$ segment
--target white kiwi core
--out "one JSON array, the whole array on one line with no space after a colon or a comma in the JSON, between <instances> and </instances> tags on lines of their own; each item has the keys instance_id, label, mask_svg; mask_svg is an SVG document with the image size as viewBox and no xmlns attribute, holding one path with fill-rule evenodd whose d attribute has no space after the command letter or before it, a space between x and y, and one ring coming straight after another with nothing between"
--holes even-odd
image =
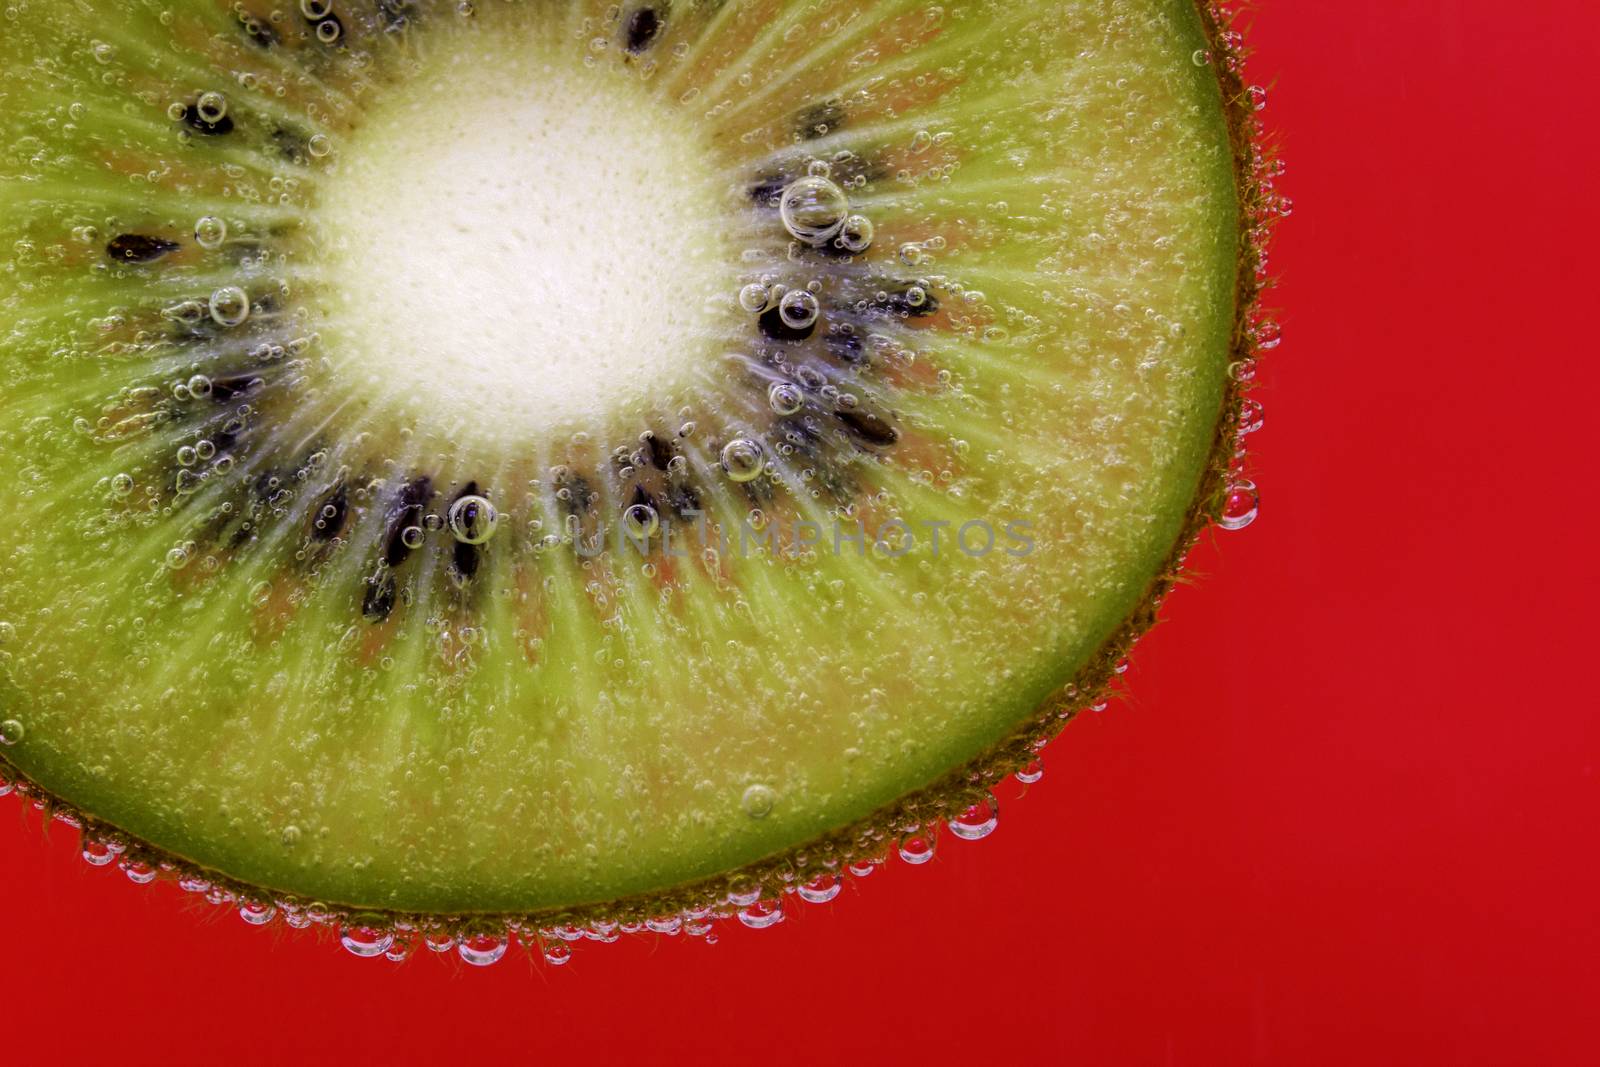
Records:
<instances>
[{"instance_id":1,"label":"white kiwi core","mask_svg":"<svg viewBox=\"0 0 1600 1067\"><path fill-rule=\"evenodd\" d=\"M738 285L721 235L727 226L726 189L682 116L647 96L645 82L546 58L536 41L515 49L472 36L447 53L427 58L410 78L376 101L360 128L334 147L338 159L321 192L316 224L332 267L323 301L328 356L368 394L389 399L458 440L471 427L499 438L526 439L562 427L575 428L664 399L691 381L726 322Z\"/></svg>"}]
</instances>

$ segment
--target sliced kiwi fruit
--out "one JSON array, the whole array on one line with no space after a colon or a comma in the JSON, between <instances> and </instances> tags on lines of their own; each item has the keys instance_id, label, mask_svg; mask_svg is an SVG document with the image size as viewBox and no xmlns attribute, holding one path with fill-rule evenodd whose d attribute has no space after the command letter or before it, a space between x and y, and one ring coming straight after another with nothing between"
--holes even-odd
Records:
<instances>
[{"instance_id":1,"label":"sliced kiwi fruit","mask_svg":"<svg viewBox=\"0 0 1600 1067\"><path fill-rule=\"evenodd\" d=\"M1206 521L1250 504L1230 480L1259 279L1260 165L1235 41L1218 13L1191 0L105 0L20 0L0 15L0 495L14 531L0 580L0 751L5 779L84 827L96 856L267 907L459 934L518 923L639 922L826 882L974 804L1105 687Z\"/></svg>"}]
</instances>

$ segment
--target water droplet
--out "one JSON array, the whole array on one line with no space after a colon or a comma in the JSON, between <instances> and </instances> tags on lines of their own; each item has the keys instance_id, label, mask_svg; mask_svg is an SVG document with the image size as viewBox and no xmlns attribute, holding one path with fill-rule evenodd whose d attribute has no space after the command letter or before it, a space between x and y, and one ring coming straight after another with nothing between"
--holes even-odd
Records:
<instances>
[{"instance_id":1,"label":"water droplet","mask_svg":"<svg viewBox=\"0 0 1600 1067\"><path fill-rule=\"evenodd\" d=\"M194 234L196 241L204 250L215 250L221 247L227 239L228 229L226 222L218 216L203 216L195 223Z\"/></svg>"},{"instance_id":2,"label":"water droplet","mask_svg":"<svg viewBox=\"0 0 1600 1067\"><path fill-rule=\"evenodd\" d=\"M802 409L804 402L803 394L799 387L789 382L775 382L770 387L768 393L769 404L774 412L781 416L788 416L796 414Z\"/></svg>"},{"instance_id":3,"label":"water droplet","mask_svg":"<svg viewBox=\"0 0 1600 1067\"><path fill-rule=\"evenodd\" d=\"M1248 526L1257 518L1259 511L1259 495L1256 485L1248 479L1241 479L1229 487L1217 524L1224 529L1232 531L1242 529Z\"/></svg>"},{"instance_id":4,"label":"water droplet","mask_svg":"<svg viewBox=\"0 0 1600 1067\"><path fill-rule=\"evenodd\" d=\"M771 899L760 899L738 911L737 916L740 923L752 929L764 929L781 923L784 918L781 902Z\"/></svg>"},{"instance_id":5,"label":"water droplet","mask_svg":"<svg viewBox=\"0 0 1600 1067\"><path fill-rule=\"evenodd\" d=\"M877 860L866 860L848 865L847 869L852 876L859 878L865 878L874 873L879 864Z\"/></svg>"},{"instance_id":6,"label":"water droplet","mask_svg":"<svg viewBox=\"0 0 1600 1067\"><path fill-rule=\"evenodd\" d=\"M112 493L118 497L124 497L130 494L135 486L134 479L126 473L117 473L111 480L110 485Z\"/></svg>"},{"instance_id":7,"label":"water droplet","mask_svg":"<svg viewBox=\"0 0 1600 1067\"><path fill-rule=\"evenodd\" d=\"M0 745L13 746L21 742L25 734L25 729L23 723L15 718L0 721Z\"/></svg>"},{"instance_id":8,"label":"water droplet","mask_svg":"<svg viewBox=\"0 0 1600 1067\"><path fill-rule=\"evenodd\" d=\"M922 865L931 860L935 852L935 839L932 833L920 830L907 835L898 844L898 854L903 861L912 865Z\"/></svg>"},{"instance_id":9,"label":"water droplet","mask_svg":"<svg viewBox=\"0 0 1600 1067\"><path fill-rule=\"evenodd\" d=\"M83 844L81 855L84 861L92 866L101 867L108 865L116 859L117 851L107 842L95 840L86 840Z\"/></svg>"},{"instance_id":10,"label":"water droplet","mask_svg":"<svg viewBox=\"0 0 1600 1067\"><path fill-rule=\"evenodd\" d=\"M572 951L569 945L558 941L544 947L543 954L546 961L553 966L562 966L571 961Z\"/></svg>"},{"instance_id":11,"label":"water droplet","mask_svg":"<svg viewBox=\"0 0 1600 1067\"><path fill-rule=\"evenodd\" d=\"M344 948L352 954L365 959L384 954L393 945L393 935L380 929L361 926L347 926L342 929L340 940Z\"/></svg>"},{"instance_id":12,"label":"water droplet","mask_svg":"<svg viewBox=\"0 0 1600 1067\"><path fill-rule=\"evenodd\" d=\"M842 890L842 881L837 874L824 874L799 886L796 891L803 901L815 904L827 903L837 897Z\"/></svg>"},{"instance_id":13,"label":"water droplet","mask_svg":"<svg viewBox=\"0 0 1600 1067\"><path fill-rule=\"evenodd\" d=\"M998 824L998 803L990 796L984 800L968 808L958 816L948 822L948 826L953 835L962 840L973 841L982 839L992 834Z\"/></svg>"},{"instance_id":14,"label":"water droplet","mask_svg":"<svg viewBox=\"0 0 1600 1067\"><path fill-rule=\"evenodd\" d=\"M442 934L431 934L424 937L424 944L428 950L437 953L446 953L455 948L457 944L456 939L448 935Z\"/></svg>"},{"instance_id":15,"label":"water droplet","mask_svg":"<svg viewBox=\"0 0 1600 1067\"><path fill-rule=\"evenodd\" d=\"M250 312L250 301L244 290L236 286L225 286L214 291L209 300L210 315L217 324L226 327L236 327L248 319Z\"/></svg>"},{"instance_id":16,"label":"water droplet","mask_svg":"<svg viewBox=\"0 0 1600 1067\"><path fill-rule=\"evenodd\" d=\"M415 946L415 940L411 938L397 939L385 953L385 958L391 962L400 963L409 960L413 953Z\"/></svg>"},{"instance_id":17,"label":"water droplet","mask_svg":"<svg viewBox=\"0 0 1600 1067\"><path fill-rule=\"evenodd\" d=\"M742 483L753 480L761 473L764 464L761 446L756 442L747 438L735 438L722 448L721 457L722 464L731 480Z\"/></svg>"},{"instance_id":18,"label":"water droplet","mask_svg":"<svg viewBox=\"0 0 1600 1067\"><path fill-rule=\"evenodd\" d=\"M462 959L470 965L482 967L491 965L500 961L506 953L509 946L506 938L493 936L478 936L464 939L458 946L458 953Z\"/></svg>"},{"instance_id":19,"label":"water droplet","mask_svg":"<svg viewBox=\"0 0 1600 1067\"><path fill-rule=\"evenodd\" d=\"M770 301L770 293L767 287L759 283L752 283L744 286L739 293L738 300L742 309L753 314L765 310Z\"/></svg>"},{"instance_id":20,"label":"water droplet","mask_svg":"<svg viewBox=\"0 0 1600 1067\"><path fill-rule=\"evenodd\" d=\"M750 786L744 791L741 802L744 811L751 819L762 819L771 813L776 801L776 794L772 788L764 784L757 783Z\"/></svg>"},{"instance_id":21,"label":"water droplet","mask_svg":"<svg viewBox=\"0 0 1600 1067\"><path fill-rule=\"evenodd\" d=\"M842 189L827 177L810 175L799 179L786 188L781 195L780 214L783 225L793 237L808 244L819 245L831 240L842 228L848 215L849 202Z\"/></svg>"},{"instance_id":22,"label":"water droplet","mask_svg":"<svg viewBox=\"0 0 1600 1067\"><path fill-rule=\"evenodd\" d=\"M276 916L277 910L274 905L262 902L247 902L240 907L239 912L240 918L249 925L260 926L269 924Z\"/></svg>"},{"instance_id":23,"label":"water droplet","mask_svg":"<svg viewBox=\"0 0 1600 1067\"><path fill-rule=\"evenodd\" d=\"M135 860L125 860L120 864L120 868L131 882L141 885L149 884L157 878L159 872L153 865Z\"/></svg>"},{"instance_id":24,"label":"water droplet","mask_svg":"<svg viewBox=\"0 0 1600 1067\"><path fill-rule=\"evenodd\" d=\"M1253 110L1260 111L1266 107L1267 99L1267 90L1261 86L1251 86L1246 90Z\"/></svg>"},{"instance_id":25,"label":"water droplet","mask_svg":"<svg viewBox=\"0 0 1600 1067\"><path fill-rule=\"evenodd\" d=\"M1256 377L1257 365L1255 359L1244 359L1231 362L1228 367L1228 374L1234 381L1243 383L1251 381Z\"/></svg>"},{"instance_id":26,"label":"water droplet","mask_svg":"<svg viewBox=\"0 0 1600 1067\"><path fill-rule=\"evenodd\" d=\"M462 543L474 545L486 543L493 535L499 520L499 515L492 503L482 496L466 495L455 501L448 511L448 523L454 537Z\"/></svg>"},{"instance_id":27,"label":"water droplet","mask_svg":"<svg viewBox=\"0 0 1600 1067\"><path fill-rule=\"evenodd\" d=\"M805 289L795 289L786 292L779 302L779 315L783 323L792 329L804 329L814 324L820 315L820 304L815 294Z\"/></svg>"},{"instance_id":28,"label":"water droplet","mask_svg":"<svg viewBox=\"0 0 1600 1067\"><path fill-rule=\"evenodd\" d=\"M1014 773L1014 777L1023 784L1032 784L1041 780L1044 774L1042 763L1035 759Z\"/></svg>"}]
</instances>

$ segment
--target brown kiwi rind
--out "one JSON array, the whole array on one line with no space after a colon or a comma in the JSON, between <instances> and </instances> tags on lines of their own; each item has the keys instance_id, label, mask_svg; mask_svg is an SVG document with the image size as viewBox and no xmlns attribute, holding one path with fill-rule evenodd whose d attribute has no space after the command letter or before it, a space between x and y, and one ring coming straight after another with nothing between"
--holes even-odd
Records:
<instances>
[{"instance_id":1,"label":"brown kiwi rind","mask_svg":"<svg viewBox=\"0 0 1600 1067\"><path fill-rule=\"evenodd\" d=\"M774 899L816 878L845 876L849 865L880 860L901 840L919 831L931 832L975 805L991 801L990 789L1036 759L1041 749L1085 709L1102 704L1114 690L1121 664L1139 638L1159 621L1161 604L1183 577L1183 561L1200 538L1218 519L1242 466L1241 417L1254 374L1230 375L1206 468L1177 542L1135 610L1083 669L1010 735L977 758L857 822L738 870L664 891L571 908L530 913L425 914L355 908L331 901L314 901L237 880L131 836L83 812L30 780L0 753L0 784L9 784L43 813L44 822L59 821L81 830L87 851L114 855L123 866L149 871L144 881L173 881L216 904L276 908L300 916L299 927L360 928L399 941L419 935L446 944L475 938L520 939L529 949L547 942L553 928L589 929L608 941L615 932L638 932L651 920L688 915L707 919L733 916L729 900ZM1277 152L1260 119L1257 98L1241 77L1247 53L1239 27L1241 8L1196 0L1230 131L1239 210L1239 247L1230 361L1250 368L1266 347L1259 338L1264 292L1271 284L1265 257L1275 221L1286 212L1273 188ZM129 262L163 253L159 248L131 248L124 251Z\"/></svg>"}]
</instances>

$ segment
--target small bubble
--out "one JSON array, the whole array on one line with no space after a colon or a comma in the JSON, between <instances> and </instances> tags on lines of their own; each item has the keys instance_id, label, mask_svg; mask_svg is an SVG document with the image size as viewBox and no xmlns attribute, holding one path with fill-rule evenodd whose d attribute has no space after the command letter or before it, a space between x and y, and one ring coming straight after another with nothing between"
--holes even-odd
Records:
<instances>
[{"instance_id":1,"label":"small bubble","mask_svg":"<svg viewBox=\"0 0 1600 1067\"><path fill-rule=\"evenodd\" d=\"M752 929L765 929L781 923L784 918L781 902L770 899L760 899L738 911L737 916L741 924Z\"/></svg>"},{"instance_id":2,"label":"small bubble","mask_svg":"<svg viewBox=\"0 0 1600 1067\"><path fill-rule=\"evenodd\" d=\"M913 308L918 308L923 306L927 301L927 292L921 286L913 285L906 290L905 297L907 305Z\"/></svg>"},{"instance_id":3,"label":"small bubble","mask_svg":"<svg viewBox=\"0 0 1600 1067\"><path fill-rule=\"evenodd\" d=\"M1250 480L1242 479L1229 486L1217 524L1228 531L1242 530L1252 524L1259 515L1259 493L1255 484Z\"/></svg>"},{"instance_id":4,"label":"small bubble","mask_svg":"<svg viewBox=\"0 0 1600 1067\"><path fill-rule=\"evenodd\" d=\"M336 19L327 19L316 24L316 34L319 41L325 44L331 44L337 41L342 33L342 24Z\"/></svg>"},{"instance_id":5,"label":"small bubble","mask_svg":"<svg viewBox=\"0 0 1600 1067\"><path fill-rule=\"evenodd\" d=\"M842 189L828 178L815 175L809 175L795 181L782 192L780 203L780 217L784 226L793 237L808 244L817 245L824 244L838 234L848 215L848 200Z\"/></svg>"},{"instance_id":6,"label":"small bubble","mask_svg":"<svg viewBox=\"0 0 1600 1067\"><path fill-rule=\"evenodd\" d=\"M195 225L194 234L196 241L203 249L212 250L220 248L226 240L228 232L227 226L224 220L215 216L204 216L197 221Z\"/></svg>"},{"instance_id":7,"label":"small bubble","mask_svg":"<svg viewBox=\"0 0 1600 1067\"><path fill-rule=\"evenodd\" d=\"M183 466L188 467L194 466L198 459L198 454L194 446L184 445L177 450L176 457L178 463Z\"/></svg>"},{"instance_id":8,"label":"small bubble","mask_svg":"<svg viewBox=\"0 0 1600 1067\"><path fill-rule=\"evenodd\" d=\"M250 301L243 289L235 286L227 286L215 290L209 300L210 315L217 324L226 327L236 327L248 319L250 312Z\"/></svg>"},{"instance_id":9,"label":"small bubble","mask_svg":"<svg viewBox=\"0 0 1600 1067\"><path fill-rule=\"evenodd\" d=\"M280 835L281 843L288 848L293 848L298 844L302 836L302 832L298 826L292 825L288 825L283 828Z\"/></svg>"},{"instance_id":10,"label":"small bubble","mask_svg":"<svg viewBox=\"0 0 1600 1067\"><path fill-rule=\"evenodd\" d=\"M764 819L772 810L776 801L776 795L770 786L760 783L749 786L743 793L741 805L746 815L753 819Z\"/></svg>"},{"instance_id":11,"label":"small bubble","mask_svg":"<svg viewBox=\"0 0 1600 1067\"><path fill-rule=\"evenodd\" d=\"M404 528L401 532L401 540L404 546L411 549L419 548L425 540L425 531L420 527L413 525Z\"/></svg>"},{"instance_id":12,"label":"small bubble","mask_svg":"<svg viewBox=\"0 0 1600 1067\"><path fill-rule=\"evenodd\" d=\"M544 947L543 954L546 961L553 966L562 966L571 961L572 951L569 945L558 941Z\"/></svg>"},{"instance_id":13,"label":"small bubble","mask_svg":"<svg viewBox=\"0 0 1600 1067\"><path fill-rule=\"evenodd\" d=\"M203 122L213 125L217 124L227 115L228 103L223 94L213 91L208 91L200 94L195 106L197 115Z\"/></svg>"},{"instance_id":14,"label":"small bubble","mask_svg":"<svg viewBox=\"0 0 1600 1067\"><path fill-rule=\"evenodd\" d=\"M796 414L802 409L804 402L803 394L799 387L789 382L775 382L769 387L768 396L769 404L774 412L782 417Z\"/></svg>"},{"instance_id":15,"label":"small bubble","mask_svg":"<svg viewBox=\"0 0 1600 1067\"><path fill-rule=\"evenodd\" d=\"M1241 401L1237 433L1242 436L1258 432L1264 426L1264 406L1260 401L1250 397L1246 397Z\"/></svg>"},{"instance_id":16,"label":"small bubble","mask_svg":"<svg viewBox=\"0 0 1600 1067\"><path fill-rule=\"evenodd\" d=\"M820 304L814 293L804 289L797 289L786 292L779 302L779 314L783 323L792 329L804 329L814 324L820 315Z\"/></svg>"},{"instance_id":17,"label":"small bubble","mask_svg":"<svg viewBox=\"0 0 1600 1067\"><path fill-rule=\"evenodd\" d=\"M1024 784L1033 784L1041 780L1044 774L1042 763L1038 759L1030 762L1016 772L1014 776L1016 780Z\"/></svg>"},{"instance_id":18,"label":"small bubble","mask_svg":"<svg viewBox=\"0 0 1600 1067\"><path fill-rule=\"evenodd\" d=\"M1193 52L1191 56L1191 60L1195 66L1202 67L1208 65L1211 61L1211 56L1208 50L1201 49Z\"/></svg>"},{"instance_id":19,"label":"small bubble","mask_svg":"<svg viewBox=\"0 0 1600 1067\"><path fill-rule=\"evenodd\" d=\"M908 835L900 841L897 850L901 860L912 865L922 865L931 860L935 852L935 840L932 833L919 830Z\"/></svg>"},{"instance_id":20,"label":"small bubble","mask_svg":"<svg viewBox=\"0 0 1600 1067\"><path fill-rule=\"evenodd\" d=\"M376 928L360 926L347 926L342 929L340 940L344 948L352 954L365 959L384 954L393 944L393 935Z\"/></svg>"},{"instance_id":21,"label":"small bubble","mask_svg":"<svg viewBox=\"0 0 1600 1067\"><path fill-rule=\"evenodd\" d=\"M730 479L735 482L748 482L759 476L763 468L763 455L761 447L758 443L748 438L735 438L723 447L721 454L721 462Z\"/></svg>"},{"instance_id":22,"label":"small bubble","mask_svg":"<svg viewBox=\"0 0 1600 1067\"><path fill-rule=\"evenodd\" d=\"M751 283L746 285L740 290L738 300L742 309L751 313L759 313L767 307L770 301L770 295L767 286L757 283Z\"/></svg>"},{"instance_id":23,"label":"small bubble","mask_svg":"<svg viewBox=\"0 0 1600 1067\"><path fill-rule=\"evenodd\" d=\"M167 567L175 571L183 569L191 560L188 551L182 547L174 547L166 553L165 562Z\"/></svg>"},{"instance_id":24,"label":"small bubble","mask_svg":"<svg viewBox=\"0 0 1600 1067\"><path fill-rule=\"evenodd\" d=\"M249 902L241 906L239 910L240 918L249 925L260 926L270 923L275 917L277 913L276 907L272 904L257 902Z\"/></svg>"},{"instance_id":25,"label":"small bubble","mask_svg":"<svg viewBox=\"0 0 1600 1067\"><path fill-rule=\"evenodd\" d=\"M466 495L455 501L449 509L448 523L454 537L461 543L475 545L485 543L493 536L499 521L498 512L490 501L479 495Z\"/></svg>"},{"instance_id":26,"label":"small bubble","mask_svg":"<svg viewBox=\"0 0 1600 1067\"><path fill-rule=\"evenodd\" d=\"M871 244L874 236L875 228L871 220L862 215L856 214L847 218L835 240L839 247L854 254L865 251Z\"/></svg>"},{"instance_id":27,"label":"small bubble","mask_svg":"<svg viewBox=\"0 0 1600 1067\"><path fill-rule=\"evenodd\" d=\"M842 890L842 881L837 874L824 874L799 886L796 891L803 901L814 904L826 903L837 897Z\"/></svg>"},{"instance_id":28,"label":"small bubble","mask_svg":"<svg viewBox=\"0 0 1600 1067\"><path fill-rule=\"evenodd\" d=\"M300 0L299 6L303 16L309 20L317 20L327 17L331 11L333 0Z\"/></svg>"},{"instance_id":29,"label":"small bubble","mask_svg":"<svg viewBox=\"0 0 1600 1067\"><path fill-rule=\"evenodd\" d=\"M644 541L654 535L659 527L659 518L655 508L646 504L634 504L625 509L623 516L624 530L629 537L637 541Z\"/></svg>"},{"instance_id":30,"label":"small bubble","mask_svg":"<svg viewBox=\"0 0 1600 1067\"><path fill-rule=\"evenodd\" d=\"M158 877L159 871L150 864L134 860L124 860L119 866L127 878L135 884L142 885L150 884Z\"/></svg>"},{"instance_id":31,"label":"small bubble","mask_svg":"<svg viewBox=\"0 0 1600 1067\"><path fill-rule=\"evenodd\" d=\"M458 946L458 953L462 959L470 965L482 967L491 965L501 960L508 950L508 941L505 937L485 936L465 938Z\"/></svg>"},{"instance_id":32,"label":"small bubble","mask_svg":"<svg viewBox=\"0 0 1600 1067\"><path fill-rule=\"evenodd\" d=\"M0 721L0 745L13 746L21 742L25 734L24 724L15 718Z\"/></svg>"},{"instance_id":33,"label":"small bubble","mask_svg":"<svg viewBox=\"0 0 1600 1067\"><path fill-rule=\"evenodd\" d=\"M455 938L442 934L431 934L424 937L424 945L430 951L443 954L450 951L456 947L457 943Z\"/></svg>"},{"instance_id":34,"label":"small bubble","mask_svg":"<svg viewBox=\"0 0 1600 1067\"><path fill-rule=\"evenodd\" d=\"M96 840L85 840L81 852L82 859L91 866L100 867L109 865L116 859L117 851L107 842Z\"/></svg>"},{"instance_id":35,"label":"small bubble","mask_svg":"<svg viewBox=\"0 0 1600 1067\"><path fill-rule=\"evenodd\" d=\"M308 152L314 158L326 158L332 151L332 141L327 135L318 133L312 136L307 143Z\"/></svg>"},{"instance_id":36,"label":"small bubble","mask_svg":"<svg viewBox=\"0 0 1600 1067\"><path fill-rule=\"evenodd\" d=\"M948 821L948 826L953 835L962 840L980 840L987 837L996 829L998 822L998 806L995 799L991 796L967 809L954 819Z\"/></svg>"}]
</instances>

